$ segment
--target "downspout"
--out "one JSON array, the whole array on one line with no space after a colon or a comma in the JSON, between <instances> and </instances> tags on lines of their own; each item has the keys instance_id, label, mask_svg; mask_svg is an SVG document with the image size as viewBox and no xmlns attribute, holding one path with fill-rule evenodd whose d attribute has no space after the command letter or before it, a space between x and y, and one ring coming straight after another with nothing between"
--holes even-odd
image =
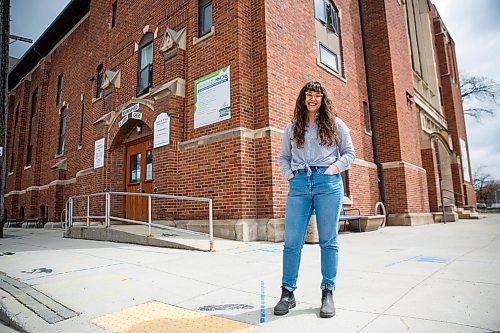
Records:
<instances>
[{"instance_id":1,"label":"downspout","mask_svg":"<svg viewBox=\"0 0 500 333\"><path fill-rule=\"evenodd\" d=\"M385 186L383 169L382 165L379 161L378 156L378 151L376 142L375 119L372 107L373 103L373 96L371 87L371 83L369 69L369 60L367 52L366 42L365 21L365 16L364 16L362 0L358 0L358 4L359 10L361 31L362 39L363 55L365 66L365 74L367 87L368 103L368 108L370 120L371 133L374 163L376 164L377 168L378 180L378 184L380 196L380 199L386 209L386 220L389 213L389 208L386 203L385 190Z\"/></svg>"}]
</instances>

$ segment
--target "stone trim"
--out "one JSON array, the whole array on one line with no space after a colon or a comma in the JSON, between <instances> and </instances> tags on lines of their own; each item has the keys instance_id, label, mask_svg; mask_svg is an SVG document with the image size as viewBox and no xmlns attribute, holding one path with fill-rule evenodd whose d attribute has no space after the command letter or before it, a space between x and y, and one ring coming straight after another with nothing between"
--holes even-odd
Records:
<instances>
[{"instance_id":1,"label":"stone trim","mask_svg":"<svg viewBox=\"0 0 500 333\"><path fill-rule=\"evenodd\" d=\"M109 124L111 117L112 119L114 115L114 111L111 111L107 113L94 122L93 125L96 126L102 123L105 124Z\"/></svg>"},{"instance_id":2,"label":"stone trim","mask_svg":"<svg viewBox=\"0 0 500 333\"><path fill-rule=\"evenodd\" d=\"M345 83L347 83L347 79L325 65L320 62L319 57L317 60L317 65L330 74L331 74L335 77L341 81Z\"/></svg>"},{"instance_id":3,"label":"stone trim","mask_svg":"<svg viewBox=\"0 0 500 333\"><path fill-rule=\"evenodd\" d=\"M136 97L137 98L132 98L118 107L116 113L115 111L111 111L102 117L97 121L93 124L96 125L100 121L105 121L105 124L109 126L108 133L111 128L119 117L121 117L122 111L133 104L143 105L148 108L154 111L154 101L147 99L140 98Z\"/></svg>"},{"instance_id":4,"label":"stone trim","mask_svg":"<svg viewBox=\"0 0 500 333\"><path fill-rule=\"evenodd\" d=\"M92 174L93 172L94 174L94 169L93 167L91 168L81 170L76 173L76 178L81 177Z\"/></svg>"},{"instance_id":5,"label":"stone trim","mask_svg":"<svg viewBox=\"0 0 500 333\"><path fill-rule=\"evenodd\" d=\"M402 213L400 214L389 214L388 219L386 223L387 226L414 226L419 225L430 224L434 223L434 218L432 213Z\"/></svg>"},{"instance_id":6,"label":"stone trim","mask_svg":"<svg viewBox=\"0 0 500 333\"><path fill-rule=\"evenodd\" d=\"M85 176L93 173L95 169L91 168L87 168L89 169L84 169L77 172L75 177L70 179L64 180L55 180L49 183L49 184L37 186L30 186L27 188L23 190L15 190L8 192L10 193L5 194L5 197L8 197L12 195L19 195L26 194L26 192L32 191L36 191L45 190L51 187L52 186L61 185L65 186L66 185L73 184L77 182L77 178Z\"/></svg>"},{"instance_id":7,"label":"stone trim","mask_svg":"<svg viewBox=\"0 0 500 333\"><path fill-rule=\"evenodd\" d=\"M215 28L213 25L210 32L201 37L193 37L193 46L212 36L215 34Z\"/></svg>"},{"instance_id":8,"label":"stone trim","mask_svg":"<svg viewBox=\"0 0 500 333\"><path fill-rule=\"evenodd\" d=\"M250 129L241 127L231 129L207 135L194 139L178 143L179 150L182 151L189 149L199 147L208 144L228 139L244 137L242 138L248 138L253 140L270 136L280 137L281 138L284 132L281 130L271 127L266 127L255 130Z\"/></svg>"},{"instance_id":9,"label":"stone trim","mask_svg":"<svg viewBox=\"0 0 500 333\"><path fill-rule=\"evenodd\" d=\"M382 163L382 165L384 170L388 169L405 167L406 168L411 169L418 172L425 172L427 171L423 168L407 162L405 161L392 161L394 162L390 162Z\"/></svg>"},{"instance_id":10,"label":"stone trim","mask_svg":"<svg viewBox=\"0 0 500 333\"><path fill-rule=\"evenodd\" d=\"M181 78L176 78L164 84L155 87L151 89L151 96L156 100L164 98L171 95L179 96L185 98L185 80Z\"/></svg>"},{"instance_id":11,"label":"stone trim","mask_svg":"<svg viewBox=\"0 0 500 333\"><path fill-rule=\"evenodd\" d=\"M352 164L372 169L377 169L377 165L374 163L363 160L364 159L355 158L355 159L352 163Z\"/></svg>"},{"instance_id":12,"label":"stone trim","mask_svg":"<svg viewBox=\"0 0 500 333\"><path fill-rule=\"evenodd\" d=\"M67 170L67 159L65 158L57 162L53 165L52 164L51 169L60 170ZM56 155L56 158L61 157L64 155L62 154L60 155Z\"/></svg>"}]
</instances>

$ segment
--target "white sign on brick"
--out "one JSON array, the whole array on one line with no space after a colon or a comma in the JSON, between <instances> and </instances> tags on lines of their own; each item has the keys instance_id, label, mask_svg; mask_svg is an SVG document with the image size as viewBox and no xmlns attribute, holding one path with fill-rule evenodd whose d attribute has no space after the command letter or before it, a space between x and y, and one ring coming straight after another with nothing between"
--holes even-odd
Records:
<instances>
[{"instance_id":1,"label":"white sign on brick","mask_svg":"<svg viewBox=\"0 0 500 333\"><path fill-rule=\"evenodd\" d=\"M167 113L160 113L157 117L154 123L154 129L153 127L154 135L153 148L161 147L170 144L170 115Z\"/></svg>"},{"instance_id":2,"label":"white sign on brick","mask_svg":"<svg viewBox=\"0 0 500 333\"><path fill-rule=\"evenodd\" d=\"M96 141L95 140L94 160L94 169L96 169L104 166L104 158L105 140L106 139L102 138Z\"/></svg>"},{"instance_id":3,"label":"white sign on brick","mask_svg":"<svg viewBox=\"0 0 500 333\"><path fill-rule=\"evenodd\" d=\"M129 114L138 110L139 108L139 104L135 104L127 108L122 111L122 115L123 117L128 115Z\"/></svg>"}]
</instances>

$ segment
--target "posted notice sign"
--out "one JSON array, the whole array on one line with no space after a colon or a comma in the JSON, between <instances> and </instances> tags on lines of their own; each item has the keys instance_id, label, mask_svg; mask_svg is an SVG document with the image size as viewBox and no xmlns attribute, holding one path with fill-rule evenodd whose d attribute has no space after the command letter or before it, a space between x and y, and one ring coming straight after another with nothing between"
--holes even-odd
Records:
<instances>
[{"instance_id":1,"label":"posted notice sign","mask_svg":"<svg viewBox=\"0 0 500 333\"><path fill-rule=\"evenodd\" d=\"M104 138L98 139L100 140L95 141L94 160L94 169L96 169L104 166L104 145L105 141Z\"/></svg>"},{"instance_id":2,"label":"posted notice sign","mask_svg":"<svg viewBox=\"0 0 500 333\"><path fill-rule=\"evenodd\" d=\"M230 99L230 67L228 66L194 81L194 128L198 128L224 120L231 118Z\"/></svg>"},{"instance_id":3,"label":"posted notice sign","mask_svg":"<svg viewBox=\"0 0 500 333\"><path fill-rule=\"evenodd\" d=\"M170 144L170 115L167 113L160 113L157 117L154 123L154 139L153 148L161 147Z\"/></svg>"}]
</instances>

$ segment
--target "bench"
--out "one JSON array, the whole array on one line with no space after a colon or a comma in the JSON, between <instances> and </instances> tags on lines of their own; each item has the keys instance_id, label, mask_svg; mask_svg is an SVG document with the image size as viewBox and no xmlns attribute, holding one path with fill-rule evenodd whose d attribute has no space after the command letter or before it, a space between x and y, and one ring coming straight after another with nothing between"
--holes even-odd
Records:
<instances>
[{"instance_id":1,"label":"bench","mask_svg":"<svg viewBox=\"0 0 500 333\"><path fill-rule=\"evenodd\" d=\"M361 232L360 223L361 216L360 211L358 208L352 208L346 209L342 208L340 215L339 220L344 222L343 230L345 233L346 229L346 224L347 222L352 223L349 221L358 221L358 228L359 232ZM357 211L357 215L349 214L346 213L349 212L354 212L352 211Z\"/></svg>"},{"instance_id":2,"label":"bench","mask_svg":"<svg viewBox=\"0 0 500 333\"><path fill-rule=\"evenodd\" d=\"M31 225L36 228L38 225L38 219L36 218L27 218L26 221L25 227L27 228L31 227L29 226Z\"/></svg>"},{"instance_id":3,"label":"bench","mask_svg":"<svg viewBox=\"0 0 500 333\"><path fill-rule=\"evenodd\" d=\"M45 218L28 218L27 220L26 218L26 223L25 227L27 228L31 227L29 226L31 225L36 228L43 228L45 223L47 222L47 219Z\"/></svg>"},{"instance_id":4,"label":"bench","mask_svg":"<svg viewBox=\"0 0 500 333\"><path fill-rule=\"evenodd\" d=\"M40 228L44 228L45 225L48 221L49 220L45 217L42 217L38 218L38 225L36 225Z\"/></svg>"},{"instance_id":5,"label":"bench","mask_svg":"<svg viewBox=\"0 0 500 333\"><path fill-rule=\"evenodd\" d=\"M6 222L5 227L21 227L24 221L21 219L7 219L7 224Z\"/></svg>"}]
</instances>

